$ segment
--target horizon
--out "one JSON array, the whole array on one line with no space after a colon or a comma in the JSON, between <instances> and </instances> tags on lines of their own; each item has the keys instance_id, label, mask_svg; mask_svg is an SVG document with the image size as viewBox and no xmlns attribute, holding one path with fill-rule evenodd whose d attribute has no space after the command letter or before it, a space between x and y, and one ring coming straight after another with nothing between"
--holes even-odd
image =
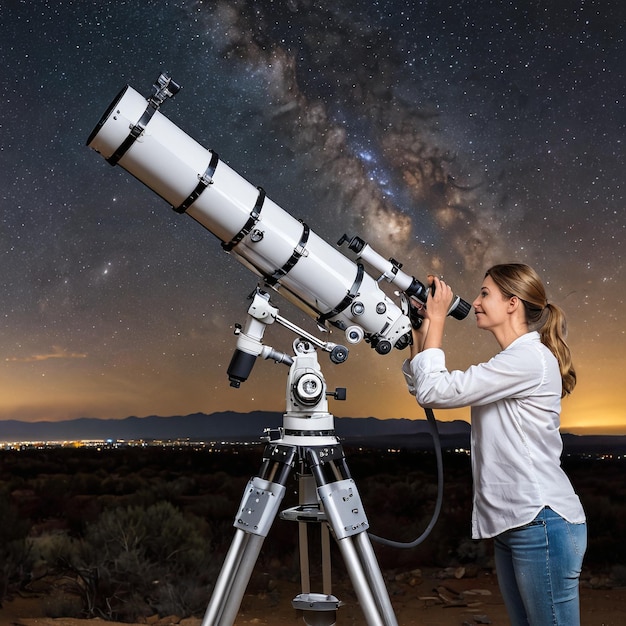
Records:
<instances>
[{"instance_id":1,"label":"horizon","mask_svg":"<svg viewBox=\"0 0 626 626\"><path fill-rule=\"evenodd\" d=\"M145 415L130 415L112 418L87 416L74 417L63 419L51 419L19 420L10 418L0 419L0 425L4 422L15 422L34 425L39 423L44 424L62 423L83 420L116 421L121 421L129 419L136 419L140 420L152 418L171 419L193 415L210 415L227 412L244 415L256 412L278 414L284 413L284 411L257 409L250 411L242 411L234 409L227 409L208 413L204 411L196 411L189 413L180 413L169 415L162 415L154 413ZM569 434L583 436L626 436L626 425L599 425L591 427L560 427L561 434ZM337 419L374 419L382 421L397 420L420 421L426 421L426 417L394 417L380 418L374 415L351 416L345 415L333 415ZM463 422L471 428L471 420L460 417L443 419L435 412L436 422Z\"/></svg>"}]
</instances>

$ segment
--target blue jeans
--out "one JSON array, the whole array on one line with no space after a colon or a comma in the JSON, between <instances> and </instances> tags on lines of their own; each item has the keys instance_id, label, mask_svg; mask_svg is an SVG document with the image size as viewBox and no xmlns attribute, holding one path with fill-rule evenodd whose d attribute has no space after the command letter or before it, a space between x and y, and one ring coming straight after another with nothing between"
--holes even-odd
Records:
<instances>
[{"instance_id":1,"label":"blue jeans","mask_svg":"<svg viewBox=\"0 0 626 626\"><path fill-rule=\"evenodd\" d=\"M579 591L579 579L587 543L587 533L586 524L571 524L546 506L530 524L504 532L495 538L495 558L498 581L512 626L580 626Z\"/></svg>"}]
</instances>

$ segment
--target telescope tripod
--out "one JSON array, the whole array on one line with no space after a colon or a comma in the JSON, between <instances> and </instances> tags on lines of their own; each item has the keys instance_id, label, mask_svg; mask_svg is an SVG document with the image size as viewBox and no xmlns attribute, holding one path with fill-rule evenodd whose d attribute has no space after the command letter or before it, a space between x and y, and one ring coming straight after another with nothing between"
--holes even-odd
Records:
<instances>
[{"instance_id":1,"label":"telescope tripod","mask_svg":"<svg viewBox=\"0 0 626 626\"><path fill-rule=\"evenodd\" d=\"M295 468L299 476L299 505L280 514L281 519L297 521L299 525L301 592L292 602L293 607L302 611L303 619L308 626L333 626L336 622L336 611L342 603L330 592L330 532L335 538L368 626L398 626L367 530L369 526L356 484L350 475L343 449L334 434L333 416L326 411L326 386L318 364L315 349L306 341L293 342L296 355L291 365L287 391L287 406L280 438L268 441L259 473L248 482L234 524L235 534L214 588L213 593L201 626L233 626L247 586L264 541L277 515L286 490L286 482ZM311 593L310 585L307 524L319 523L321 529L323 593Z\"/></svg>"}]
</instances>

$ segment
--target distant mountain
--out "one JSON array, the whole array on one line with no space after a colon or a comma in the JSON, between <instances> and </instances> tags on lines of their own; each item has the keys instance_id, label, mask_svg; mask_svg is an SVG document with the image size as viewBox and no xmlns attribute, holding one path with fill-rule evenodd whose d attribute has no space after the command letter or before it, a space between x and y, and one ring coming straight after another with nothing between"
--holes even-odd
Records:
<instances>
[{"instance_id":1,"label":"distant mountain","mask_svg":"<svg viewBox=\"0 0 626 626\"><path fill-rule=\"evenodd\" d=\"M283 413L257 411L248 413L220 412L211 414L197 413L181 416L150 416L141 418L133 416L123 419L82 418L56 422L45 421L35 422L23 422L15 420L0 421L0 442L35 441L39 442L91 440L162 440L191 439L197 441L259 441L266 429L277 429L282 426ZM360 418L335 418L335 430L338 437L348 440L363 441L389 440L394 438L427 437L430 441L429 428L427 420ZM439 431L443 435L465 438L469 437L469 425L465 422L439 422Z\"/></svg>"},{"instance_id":2,"label":"distant mountain","mask_svg":"<svg viewBox=\"0 0 626 626\"><path fill-rule=\"evenodd\" d=\"M133 416L123 419L108 419L84 418L55 422L44 421L28 423L14 420L0 421L0 441L63 441L86 440L168 440L172 439L217 440L250 439L261 435L265 427L279 426L282 414L258 411L249 413L224 412L209 414L198 413L182 416L173 416L169 417L151 416L141 418Z\"/></svg>"},{"instance_id":3,"label":"distant mountain","mask_svg":"<svg viewBox=\"0 0 626 626\"><path fill-rule=\"evenodd\" d=\"M259 441L266 429L278 429L283 423L283 413L260 411L241 413L227 411L209 414L199 413L172 417L150 416L141 418L133 416L123 419L108 419L84 418L55 422L46 421L34 422L23 422L16 420L0 421L0 442L47 442L93 440L166 440L189 439L195 441ZM425 420L335 417L335 430L338 437L347 444L377 447L432 448L430 424ZM566 452L582 452L590 449L596 452L626 452L626 436L574 435L564 433L563 438ZM443 448L469 447L470 425L466 422L458 420L450 422L436 422Z\"/></svg>"}]
</instances>

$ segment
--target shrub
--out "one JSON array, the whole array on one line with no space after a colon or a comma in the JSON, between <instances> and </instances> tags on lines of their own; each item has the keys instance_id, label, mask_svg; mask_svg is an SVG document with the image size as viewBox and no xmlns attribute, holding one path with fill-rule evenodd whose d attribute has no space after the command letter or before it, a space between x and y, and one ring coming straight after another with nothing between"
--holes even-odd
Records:
<instances>
[{"instance_id":1,"label":"shrub","mask_svg":"<svg viewBox=\"0 0 626 626\"><path fill-rule=\"evenodd\" d=\"M208 603L209 581L213 579L215 564L211 565L210 546L204 532L205 528L199 519L184 515L169 502L161 502L147 507L135 506L105 510L98 520L88 525L83 539L60 538L47 545L44 557L55 561L58 575L64 576L64 590L81 597L83 617L100 617L121 621L132 621L151 614L176 614L186 616L204 609Z\"/></svg>"},{"instance_id":2,"label":"shrub","mask_svg":"<svg viewBox=\"0 0 626 626\"><path fill-rule=\"evenodd\" d=\"M9 595L12 587L21 585L26 581L32 562L32 556L30 552L30 546L26 539L31 526L24 520L20 519L19 512L11 504L6 493L0 493L0 534L0 603Z\"/></svg>"}]
</instances>

